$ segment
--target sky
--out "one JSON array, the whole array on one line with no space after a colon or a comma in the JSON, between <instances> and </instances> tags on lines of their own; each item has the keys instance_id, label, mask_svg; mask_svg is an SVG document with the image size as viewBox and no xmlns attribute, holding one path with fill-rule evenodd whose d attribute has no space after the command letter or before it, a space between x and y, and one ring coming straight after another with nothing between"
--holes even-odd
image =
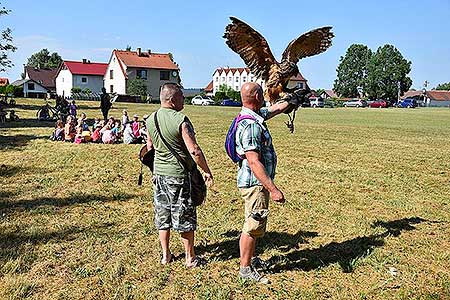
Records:
<instances>
[{"instance_id":1,"label":"sky","mask_svg":"<svg viewBox=\"0 0 450 300\"><path fill-rule=\"evenodd\" d=\"M11 10L10 15L0 17L0 31L7 27L12 28L13 42L19 49L9 56L15 66L0 75L12 81L19 78L28 57L44 48L60 54L64 60L80 60L86 58L94 62L108 62L113 49L125 49L129 44L133 50L139 47L161 53L172 52L175 61L180 65L182 82L185 88L203 88L211 81L213 72L219 67L243 67L244 63L238 55L228 48L222 37L230 16L234 16L246 22L266 38L276 59L280 60L282 53L290 41L302 34L317 27L332 26L335 34L332 47L322 54L301 60L299 64L300 71L313 89L331 89L336 76L336 70L340 59L352 43L364 44L374 51L386 44L393 44L412 65L410 76L413 81L412 88L421 89L425 80L430 82L429 89L445 82L450 82L450 0L408 1L400 0L356 1L352 0L330 1L326 0L320 1L240 1L230 0L217 2L213 1L128 1L80 0L76 1L26 0L0 1L1 5Z\"/></svg>"}]
</instances>

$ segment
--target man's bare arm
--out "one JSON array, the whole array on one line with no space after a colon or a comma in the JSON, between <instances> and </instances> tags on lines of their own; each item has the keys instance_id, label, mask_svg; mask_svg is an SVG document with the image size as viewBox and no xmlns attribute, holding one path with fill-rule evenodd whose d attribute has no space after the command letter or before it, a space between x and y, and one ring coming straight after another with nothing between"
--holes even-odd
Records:
<instances>
[{"instance_id":1,"label":"man's bare arm","mask_svg":"<svg viewBox=\"0 0 450 300\"><path fill-rule=\"evenodd\" d=\"M284 196L282 192L278 189L271 179L267 174L264 166L261 162L259 153L255 151L246 151L245 156L248 161L250 168L255 176L261 183L269 192L273 200L281 203L285 202Z\"/></svg>"},{"instance_id":2,"label":"man's bare arm","mask_svg":"<svg viewBox=\"0 0 450 300\"><path fill-rule=\"evenodd\" d=\"M283 100L284 101L280 101L272 105L268 108L269 114L268 120L269 119L283 112L289 107L289 103L288 102Z\"/></svg>"},{"instance_id":3,"label":"man's bare arm","mask_svg":"<svg viewBox=\"0 0 450 300\"><path fill-rule=\"evenodd\" d=\"M182 137L189 152L196 163L205 173L207 184L211 185L213 178L205 157L201 149L196 140L194 130L190 122L185 122L182 123L181 129Z\"/></svg>"}]
</instances>

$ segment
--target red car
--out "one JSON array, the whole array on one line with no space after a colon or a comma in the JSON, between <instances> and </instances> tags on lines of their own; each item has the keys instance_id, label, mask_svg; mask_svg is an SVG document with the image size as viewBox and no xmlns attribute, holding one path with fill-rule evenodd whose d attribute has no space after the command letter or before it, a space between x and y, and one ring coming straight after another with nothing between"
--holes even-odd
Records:
<instances>
[{"instance_id":1,"label":"red car","mask_svg":"<svg viewBox=\"0 0 450 300\"><path fill-rule=\"evenodd\" d=\"M376 100L369 104L369 107L372 108L386 108L387 106L387 102L383 100Z\"/></svg>"}]
</instances>

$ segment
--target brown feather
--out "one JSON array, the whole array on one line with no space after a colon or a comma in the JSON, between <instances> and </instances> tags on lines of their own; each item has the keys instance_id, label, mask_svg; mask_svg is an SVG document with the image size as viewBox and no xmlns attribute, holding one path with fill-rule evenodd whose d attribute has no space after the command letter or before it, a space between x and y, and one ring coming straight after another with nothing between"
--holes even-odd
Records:
<instances>
[{"instance_id":1,"label":"brown feather","mask_svg":"<svg viewBox=\"0 0 450 300\"><path fill-rule=\"evenodd\" d=\"M223 37L226 39L226 44L234 51L239 54L251 71L258 78L266 81L269 77L269 71L271 66L277 63L271 51L267 42L264 37L248 25L235 17L230 17L232 23L227 26Z\"/></svg>"},{"instance_id":2,"label":"brown feather","mask_svg":"<svg viewBox=\"0 0 450 300\"><path fill-rule=\"evenodd\" d=\"M282 61L287 60L291 62L296 63L302 58L316 55L321 53L327 50L331 46L334 35L331 31L332 27L324 27L315 29L298 37L298 38L290 42L288 46L284 52L282 56Z\"/></svg>"}]
</instances>

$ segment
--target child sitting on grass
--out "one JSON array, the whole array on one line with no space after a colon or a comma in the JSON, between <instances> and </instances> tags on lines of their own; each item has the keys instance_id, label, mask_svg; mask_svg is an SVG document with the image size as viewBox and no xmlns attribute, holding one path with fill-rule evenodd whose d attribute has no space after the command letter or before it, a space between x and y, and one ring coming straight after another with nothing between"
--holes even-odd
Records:
<instances>
[{"instance_id":1,"label":"child sitting on grass","mask_svg":"<svg viewBox=\"0 0 450 300\"><path fill-rule=\"evenodd\" d=\"M59 119L56 123L54 132L50 138L50 140L55 141L63 141L64 139L64 125L62 121L60 120Z\"/></svg>"},{"instance_id":2,"label":"child sitting on grass","mask_svg":"<svg viewBox=\"0 0 450 300\"><path fill-rule=\"evenodd\" d=\"M85 143L85 140L82 133L83 133L83 128L80 126L76 126L76 134L74 139L74 143L77 144Z\"/></svg>"}]
</instances>

